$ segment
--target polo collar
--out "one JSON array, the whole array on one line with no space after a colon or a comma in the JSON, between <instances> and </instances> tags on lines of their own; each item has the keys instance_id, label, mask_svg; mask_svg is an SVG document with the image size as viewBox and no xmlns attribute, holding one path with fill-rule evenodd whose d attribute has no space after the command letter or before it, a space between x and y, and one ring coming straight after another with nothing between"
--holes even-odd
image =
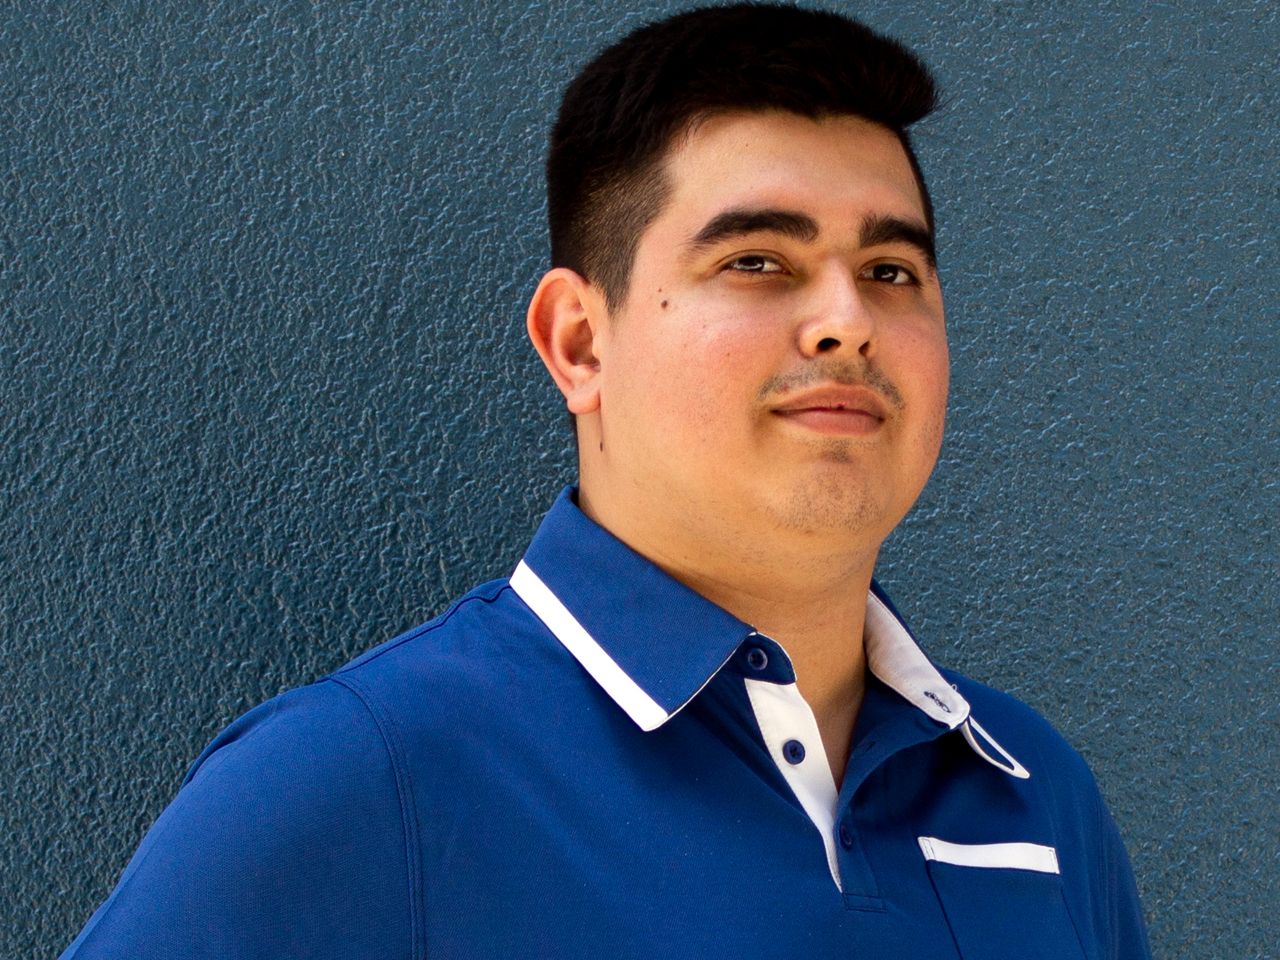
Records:
<instances>
[{"instance_id":1,"label":"polo collar","mask_svg":"<svg viewBox=\"0 0 1280 960\"><path fill-rule=\"evenodd\" d=\"M556 499L509 580L514 591L616 703L643 731L655 730L675 715L707 685L755 629L673 578L586 516L576 504L576 487L567 486ZM972 749L981 757L1014 777L1027 778L1030 774L971 717L970 704L942 676L913 639L882 590L873 582L867 605L865 640L868 667L879 679L931 719L949 729L960 729Z\"/></svg>"}]
</instances>

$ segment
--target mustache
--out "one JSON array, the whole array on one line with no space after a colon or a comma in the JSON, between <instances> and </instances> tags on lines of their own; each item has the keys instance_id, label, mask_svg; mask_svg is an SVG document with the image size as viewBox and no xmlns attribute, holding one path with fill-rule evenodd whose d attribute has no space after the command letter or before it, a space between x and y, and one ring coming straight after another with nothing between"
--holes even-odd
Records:
<instances>
[{"instance_id":1,"label":"mustache","mask_svg":"<svg viewBox=\"0 0 1280 960\"><path fill-rule=\"evenodd\" d=\"M846 386L862 386L873 390L882 396L895 411L901 411L905 402L895 384L882 372L873 367L842 361L824 363L820 362L798 373L778 375L765 381L759 390L758 399L762 404L778 393L790 393L820 384L835 383Z\"/></svg>"}]
</instances>

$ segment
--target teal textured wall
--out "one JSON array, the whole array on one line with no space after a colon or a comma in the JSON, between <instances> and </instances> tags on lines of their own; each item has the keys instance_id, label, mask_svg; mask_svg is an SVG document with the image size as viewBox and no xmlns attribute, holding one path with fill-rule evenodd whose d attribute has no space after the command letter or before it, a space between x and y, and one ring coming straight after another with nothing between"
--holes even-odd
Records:
<instances>
[{"instance_id":1,"label":"teal textured wall","mask_svg":"<svg viewBox=\"0 0 1280 960\"><path fill-rule=\"evenodd\" d=\"M549 117L569 76L601 42L680 4L634 3L626 13L573 2L175 3L13 3L0 13L0 404L0 649L5 669L0 711L0 957L52 956L75 935L209 736L248 707L431 615L473 582L506 573L575 461L558 399L521 329L525 301L546 261L540 169ZM947 105L918 130L919 150L936 199L954 362L950 431L934 481L885 552L880 575L935 657L1033 703L1090 759L1129 843L1159 957L1262 958L1280 941L1278 669L1277 438L1277 6L1260 0L1150 4L1078 1L874 3L843 7L913 45L938 71Z\"/></svg>"}]
</instances>

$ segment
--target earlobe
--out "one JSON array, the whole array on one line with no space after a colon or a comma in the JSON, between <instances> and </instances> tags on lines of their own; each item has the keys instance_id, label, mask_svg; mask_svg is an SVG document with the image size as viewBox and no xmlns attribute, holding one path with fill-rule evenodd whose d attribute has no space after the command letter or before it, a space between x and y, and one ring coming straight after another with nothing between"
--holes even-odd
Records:
<instances>
[{"instance_id":1,"label":"earlobe","mask_svg":"<svg viewBox=\"0 0 1280 960\"><path fill-rule=\"evenodd\" d=\"M590 413L599 408L600 347L598 319L602 306L583 276L566 268L555 268L544 275L530 301L527 316L527 330L532 343L565 398L568 409L575 414Z\"/></svg>"}]
</instances>

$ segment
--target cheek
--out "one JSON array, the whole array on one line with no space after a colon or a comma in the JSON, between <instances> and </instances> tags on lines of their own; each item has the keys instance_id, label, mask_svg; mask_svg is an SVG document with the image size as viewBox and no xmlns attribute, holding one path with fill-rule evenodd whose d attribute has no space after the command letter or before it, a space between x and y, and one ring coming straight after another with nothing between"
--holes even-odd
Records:
<instances>
[{"instance_id":1,"label":"cheek","mask_svg":"<svg viewBox=\"0 0 1280 960\"><path fill-rule=\"evenodd\" d=\"M722 315L689 309L664 313L662 331L632 352L637 362L633 369L637 388L651 393L660 405L680 408L687 416L695 416L704 421L721 419L732 413L743 414L768 372L759 373L762 336L749 316Z\"/></svg>"},{"instance_id":2,"label":"cheek","mask_svg":"<svg viewBox=\"0 0 1280 960\"><path fill-rule=\"evenodd\" d=\"M689 356L697 362L691 366L691 392L696 391L699 423L691 425L706 446L720 449L726 458L747 454L757 444L762 390L787 367L788 359L779 348L779 337L770 335L769 324L778 322L772 317L756 317L745 311L737 315L719 316L714 323L701 326L689 347Z\"/></svg>"},{"instance_id":3,"label":"cheek","mask_svg":"<svg viewBox=\"0 0 1280 960\"><path fill-rule=\"evenodd\" d=\"M914 368L918 369L922 379L938 384L941 391L945 394L949 368L949 355L947 339L941 318L922 314L907 328L903 330L903 338L898 345L904 357L910 357Z\"/></svg>"},{"instance_id":4,"label":"cheek","mask_svg":"<svg viewBox=\"0 0 1280 960\"><path fill-rule=\"evenodd\" d=\"M945 407L949 388L949 364L945 346L941 350L935 348L924 354L919 366L922 392L928 399L930 406L936 408L941 412Z\"/></svg>"},{"instance_id":5,"label":"cheek","mask_svg":"<svg viewBox=\"0 0 1280 960\"><path fill-rule=\"evenodd\" d=\"M936 454L942 439L949 388L949 363L946 343L944 338L940 343L934 340L923 346L919 368L922 411L925 420L926 442Z\"/></svg>"},{"instance_id":6,"label":"cheek","mask_svg":"<svg viewBox=\"0 0 1280 960\"><path fill-rule=\"evenodd\" d=\"M911 417L924 437L932 438L935 433L940 437L945 414L949 385L949 360L945 335L928 327L922 327L908 334L905 330L903 337L895 343L893 352L896 362L892 377L904 393Z\"/></svg>"}]
</instances>

